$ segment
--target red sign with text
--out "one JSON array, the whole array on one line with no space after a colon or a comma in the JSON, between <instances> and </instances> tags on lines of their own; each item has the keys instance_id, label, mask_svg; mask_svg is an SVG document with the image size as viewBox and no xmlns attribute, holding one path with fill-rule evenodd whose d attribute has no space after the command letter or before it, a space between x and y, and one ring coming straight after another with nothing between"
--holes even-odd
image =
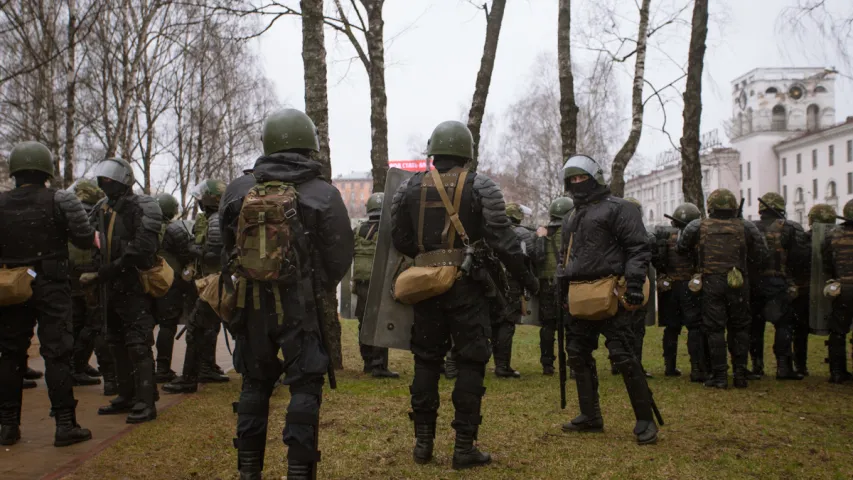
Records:
<instances>
[{"instance_id":1,"label":"red sign with text","mask_svg":"<svg viewBox=\"0 0 853 480\"><path fill-rule=\"evenodd\" d=\"M428 160L424 159L425 160L389 160L389 168L397 168L403 170L415 172L421 171L425 171L427 168L427 164Z\"/></svg>"}]
</instances>

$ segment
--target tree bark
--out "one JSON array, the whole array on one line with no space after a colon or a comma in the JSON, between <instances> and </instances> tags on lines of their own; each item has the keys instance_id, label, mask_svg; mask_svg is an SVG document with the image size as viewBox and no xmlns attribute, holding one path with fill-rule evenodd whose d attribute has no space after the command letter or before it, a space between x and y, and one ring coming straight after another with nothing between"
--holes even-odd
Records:
<instances>
[{"instance_id":1,"label":"tree bark","mask_svg":"<svg viewBox=\"0 0 853 480\"><path fill-rule=\"evenodd\" d=\"M639 12L640 16L637 39L637 46L635 56L635 68L632 91L632 121L631 128L628 138L613 160L611 172L611 190L614 195L620 197L624 196L624 188L625 184L624 175L626 167L635 153L642 133L644 105L642 96L643 92L648 32L650 5L650 0L643 0Z\"/></svg>"},{"instance_id":2,"label":"tree bark","mask_svg":"<svg viewBox=\"0 0 853 480\"><path fill-rule=\"evenodd\" d=\"M303 41L303 53L306 113L314 122L318 130L320 151L316 158L323 165L322 172L327 181L331 181L332 175L329 143L326 53L324 43L324 27L323 0L301 0ZM337 297L335 291L326 292L324 305L319 306L326 336L328 352L334 369L343 369L343 361L341 343L341 325L337 313Z\"/></svg>"},{"instance_id":3,"label":"tree bark","mask_svg":"<svg viewBox=\"0 0 853 480\"><path fill-rule=\"evenodd\" d=\"M579 109L576 103L574 91L574 81L571 56L571 0L560 0L558 15L558 57L560 88L560 125L562 145L562 156L564 160L577 153L577 126Z\"/></svg>"},{"instance_id":4,"label":"tree bark","mask_svg":"<svg viewBox=\"0 0 853 480\"><path fill-rule=\"evenodd\" d=\"M485 111L486 103L496 56L501 26L507 0L493 0L490 13L484 4L484 9L487 13L487 22L484 46L480 67L477 78L471 108L469 112L468 125L473 137L473 157L470 167L475 172L478 165L478 152L480 140L480 131Z\"/></svg>"},{"instance_id":5,"label":"tree bark","mask_svg":"<svg viewBox=\"0 0 853 480\"><path fill-rule=\"evenodd\" d=\"M704 213L704 195L702 187L702 172L700 154L700 126L702 107L702 78L708 28L709 10L709 0L695 0L692 22L692 29L689 50L687 79L685 91L683 97L684 104L683 117L683 131L681 142L682 166L682 188L685 201L693 203Z\"/></svg>"},{"instance_id":6,"label":"tree bark","mask_svg":"<svg viewBox=\"0 0 853 480\"><path fill-rule=\"evenodd\" d=\"M76 0L67 0L68 13L66 65L66 82L65 131L64 166L64 183L66 187L70 185L74 179L76 124L75 119L76 111L75 107L76 97L76 35L77 29L76 6Z\"/></svg>"},{"instance_id":7,"label":"tree bark","mask_svg":"<svg viewBox=\"0 0 853 480\"><path fill-rule=\"evenodd\" d=\"M387 111L387 98L385 85L384 40L384 23L382 15L384 0L361 0L367 12L368 28L365 33L369 63L368 73L369 79L371 103L371 155L373 186L373 192L384 192L385 182L388 166L388 134Z\"/></svg>"},{"instance_id":8,"label":"tree bark","mask_svg":"<svg viewBox=\"0 0 853 480\"><path fill-rule=\"evenodd\" d=\"M324 43L324 27L323 0L301 0L303 44L303 53L306 114L311 118L317 127L320 147L320 151L315 158L323 165L322 174L329 182L332 177L330 157L328 113L327 80L326 53Z\"/></svg>"}]
</instances>

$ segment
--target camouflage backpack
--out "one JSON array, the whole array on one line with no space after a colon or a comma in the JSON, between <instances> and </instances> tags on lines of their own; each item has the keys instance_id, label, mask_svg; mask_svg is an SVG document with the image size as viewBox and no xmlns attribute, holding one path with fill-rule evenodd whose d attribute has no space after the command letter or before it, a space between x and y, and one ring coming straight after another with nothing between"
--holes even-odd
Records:
<instances>
[{"instance_id":1,"label":"camouflage backpack","mask_svg":"<svg viewBox=\"0 0 853 480\"><path fill-rule=\"evenodd\" d=\"M297 273L297 238L294 228L299 222L297 199L297 192L293 184L276 181L270 181L257 184L251 188L245 197L239 215L236 243L237 247L237 271L243 278L259 281L278 281L292 279Z\"/></svg>"},{"instance_id":2,"label":"camouflage backpack","mask_svg":"<svg viewBox=\"0 0 853 480\"><path fill-rule=\"evenodd\" d=\"M371 276L372 271L373 259L375 254L377 239L378 222L367 222L370 226L364 237L358 234L364 224L358 227L355 233L354 260L352 279L355 281L369 281Z\"/></svg>"}]
</instances>

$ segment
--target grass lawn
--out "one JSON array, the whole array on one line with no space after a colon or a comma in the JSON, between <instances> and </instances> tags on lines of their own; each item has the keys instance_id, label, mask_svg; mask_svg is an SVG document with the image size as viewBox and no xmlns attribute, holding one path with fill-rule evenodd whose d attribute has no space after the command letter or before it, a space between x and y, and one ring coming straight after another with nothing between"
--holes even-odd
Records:
<instances>
[{"instance_id":1,"label":"grass lawn","mask_svg":"<svg viewBox=\"0 0 853 480\"><path fill-rule=\"evenodd\" d=\"M430 466L418 466L412 462L413 428L406 414L409 409L408 390L413 370L410 353L392 350L391 367L402 374L401 380L375 380L361 373L355 321L344 321L346 371L338 373L338 391L325 391L321 417L320 449L324 452L318 478L351 479L436 479L455 478L492 479L599 478L618 479L697 478L840 479L853 477L853 387L829 385L822 337L811 337L810 377L801 382L777 382L771 377L750 384L749 390L707 390L687 379L662 377L661 328L649 328L646 338L646 366L656 377L649 381L666 422L656 446L636 446L632 432L634 420L621 378L610 375L603 344L596 354L601 374L601 403L606 426L603 434L565 435L559 426L575 415L577 407L573 384L569 385L567 410L559 410L558 377L542 377L538 359L538 329L526 326L517 328L513 366L524 375L518 380L499 380L487 372L480 446L494 456L492 466L456 473L450 467L453 443L451 381L441 380L442 403L436 445L436 457ZM235 376L230 384L205 386L204 391L163 412L157 421L140 427L83 465L70 479L236 479L236 452L232 447L236 419L230 404L238 398L240 380ZM280 388L274 393L266 455L265 479L285 478L285 451L280 437L288 395L287 390ZM768 372L776 370L771 352L773 326L768 326L766 363ZM687 373L686 335L680 336L679 365Z\"/></svg>"}]
</instances>

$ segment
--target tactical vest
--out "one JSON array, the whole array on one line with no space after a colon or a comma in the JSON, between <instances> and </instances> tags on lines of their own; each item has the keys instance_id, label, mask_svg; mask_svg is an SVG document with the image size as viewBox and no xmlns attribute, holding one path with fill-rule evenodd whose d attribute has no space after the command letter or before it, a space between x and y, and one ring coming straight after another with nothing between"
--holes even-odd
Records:
<instances>
[{"instance_id":1,"label":"tactical vest","mask_svg":"<svg viewBox=\"0 0 853 480\"><path fill-rule=\"evenodd\" d=\"M719 219L709 218L702 221L700 225L699 252L701 269L703 274L727 274L734 266L744 273L746 247L746 243L743 220L739 219Z\"/></svg>"},{"instance_id":2,"label":"tactical vest","mask_svg":"<svg viewBox=\"0 0 853 480\"><path fill-rule=\"evenodd\" d=\"M123 220L125 209L127 209L129 200L125 197L117 201L115 207L120 209L121 211L116 210L108 205L105 201L100 207L104 216L104 227L108 232L108 239L109 261L111 262L118 258L123 254L131 240L131 231ZM110 223L114 224L110 230ZM114 221L112 219L114 213Z\"/></svg>"},{"instance_id":3,"label":"tactical vest","mask_svg":"<svg viewBox=\"0 0 853 480\"><path fill-rule=\"evenodd\" d=\"M543 266L540 270L539 275L539 279L546 280L550 280L555 278L559 261L559 253L562 243L561 229L559 227L552 236L551 235L544 237L545 245Z\"/></svg>"},{"instance_id":4,"label":"tactical vest","mask_svg":"<svg viewBox=\"0 0 853 480\"><path fill-rule=\"evenodd\" d=\"M694 271L693 265L689 255L682 255L677 252L676 248L679 232L677 229L671 232L666 242L667 253L666 262L666 274L674 281L686 281L690 279Z\"/></svg>"},{"instance_id":5,"label":"tactical vest","mask_svg":"<svg viewBox=\"0 0 853 480\"><path fill-rule=\"evenodd\" d=\"M421 257L428 263L438 265L460 265L464 259L464 246L451 222L431 174L427 174L422 177L422 182L420 186L420 199L417 205L417 243L420 254L431 252L428 256ZM470 192L466 192L464 185L458 185L460 174L466 170L462 167L455 167L439 175L450 201L454 203L458 195L461 204L458 210L460 220L464 226L468 235L472 237L474 223L470 217Z\"/></svg>"},{"instance_id":6,"label":"tactical vest","mask_svg":"<svg viewBox=\"0 0 853 480\"><path fill-rule=\"evenodd\" d=\"M765 265L765 269L761 272L761 276L770 277L785 277L787 273L787 253L782 244L781 237L786 222L782 219L777 219L768 225L762 222L757 222L756 226L764 235L770 255Z\"/></svg>"},{"instance_id":7,"label":"tactical vest","mask_svg":"<svg viewBox=\"0 0 853 480\"><path fill-rule=\"evenodd\" d=\"M830 232L831 238L830 243L831 247L832 261L837 279L843 283L853 283L853 228L846 226L842 226L834 229ZM816 265L812 268L822 268Z\"/></svg>"},{"instance_id":8,"label":"tactical vest","mask_svg":"<svg viewBox=\"0 0 853 480\"><path fill-rule=\"evenodd\" d=\"M163 223L159 235L160 244L160 248L158 252L158 255L166 260L166 261L175 272L181 272L183 267L178 259L176 255L169 251L165 247L164 239L169 223Z\"/></svg>"},{"instance_id":9,"label":"tactical vest","mask_svg":"<svg viewBox=\"0 0 853 480\"><path fill-rule=\"evenodd\" d=\"M205 227L203 239L204 250L207 252L221 250L222 245L220 225L220 216L219 212L215 212L208 217L206 217L207 221ZM201 261L201 270L204 275L219 273L222 269L219 257L214 260L208 261Z\"/></svg>"},{"instance_id":10,"label":"tactical vest","mask_svg":"<svg viewBox=\"0 0 853 480\"><path fill-rule=\"evenodd\" d=\"M25 264L31 264L38 269L40 260L55 259L60 260L68 258L68 240L65 226L59 224L55 216L55 189L41 187L25 186L0 195L0 247L0 264L5 263L13 264L19 261Z\"/></svg>"},{"instance_id":11,"label":"tactical vest","mask_svg":"<svg viewBox=\"0 0 853 480\"><path fill-rule=\"evenodd\" d=\"M372 266L376 248L378 229L378 221L367 221L360 225L355 234L354 263L352 278L355 281L369 281L372 271Z\"/></svg>"}]
</instances>

